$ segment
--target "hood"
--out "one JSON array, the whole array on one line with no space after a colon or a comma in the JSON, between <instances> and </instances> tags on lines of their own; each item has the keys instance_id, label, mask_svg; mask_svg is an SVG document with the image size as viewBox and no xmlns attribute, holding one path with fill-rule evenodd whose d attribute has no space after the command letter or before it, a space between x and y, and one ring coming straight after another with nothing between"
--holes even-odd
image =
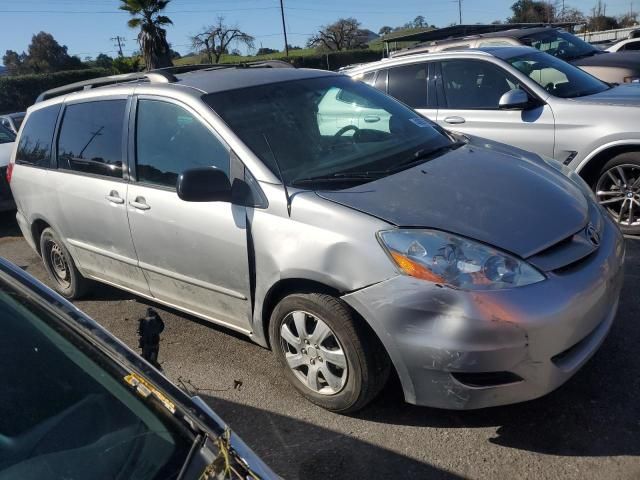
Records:
<instances>
[{"instance_id":1,"label":"hood","mask_svg":"<svg viewBox=\"0 0 640 480\"><path fill-rule=\"evenodd\" d=\"M484 145L471 143L420 165L378 180L345 190L316 192L321 197L374 216L399 227L418 227L439 229L483 242L527 258L571 236L586 226L588 218L588 204L585 197L573 182L536 157L527 158L514 149L510 154L509 147L489 142Z\"/></svg>"},{"instance_id":2,"label":"hood","mask_svg":"<svg viewBox=\"0 0 640 480\"><path fill-rule=\"evenodd\" d=\"M8 165L16 142L11 142L9 143L0 143L0 168Z\"/></svg>"},{"instance_id":3,"label":"hood","mask_svg":"<svg viewBox=\"0 0 640 480\"><path fill-rule=\"evenodd\" d=\"M571 64L582 67L583 66L606 67L626 69L631 69L635 71L640 71L640 57L637 53L631 52L603 52L594 55L570 61Z\"/></svg>"},{"instance_id":4,"label":"hood","mask_svg":"<svg viewBox=\"0 0 640 480\"><path fill-rule=\"evenodd\" d=\"M581 103L618 106L627 106L636 107L640 106L640 84L623 84L597 94L581 97L572 98L569 100Z\"/></svg>"}]
</instances>

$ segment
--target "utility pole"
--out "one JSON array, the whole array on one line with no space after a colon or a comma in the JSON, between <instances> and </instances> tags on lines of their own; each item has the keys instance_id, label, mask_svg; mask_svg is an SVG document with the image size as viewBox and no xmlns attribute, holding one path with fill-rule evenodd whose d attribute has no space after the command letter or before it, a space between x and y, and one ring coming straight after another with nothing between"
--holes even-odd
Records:
<instances>
[{"instance_id":1,"label":"utility pole","mask_svg":"<svg viewBox=\"0 0 640 480\"><path fill-rule=\"evenodd\" d=\"M123 53L122 49L124 44L125 38L123 37L117 36L110 39L111 40L117 42L118 52L119 50L119 56L122 57L124 56Z\"/></svg>"},{"instance_id":2,"label":"utility pole","mask_svg":"<svg viewBox=\"0 0 640 480\"><path fill-rule=\"evenodd\" d=\"M285 52L287 57L289 56L289 52L287 36L286 29L285 18L284 13L283 0L280 0L281 12L283 30L285 43Z\"/></svg>"},{"instance_id":3,"label":"utility pole","mask_svg":"<svg viewBox=\"0 0 640 480\"><path fill-rule=\"evenodd\" d=\"M459 14L459 23L461 26L462 22L462 0L458 0Z\"/></svg>"}]
</instances>

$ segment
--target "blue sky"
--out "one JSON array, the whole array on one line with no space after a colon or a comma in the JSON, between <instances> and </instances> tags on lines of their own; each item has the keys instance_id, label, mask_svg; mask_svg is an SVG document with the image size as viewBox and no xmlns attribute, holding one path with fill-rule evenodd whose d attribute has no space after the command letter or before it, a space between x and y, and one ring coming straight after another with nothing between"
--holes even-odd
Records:
<instances>
[{"instance_id":1,"label":"blue sky","mask_svg":"<svg viewBox=\"0 0 640 480\"><path fill-rule=\"evenodd\" d=\"M8 49L20 51L26 50L32 35L42 30L51 33L60 43L68 46L70 53L83 57L106 53L114 57L116 50L110 38L118 35L126 39L125 54L137 49L136 32L125 25L129 15L118 10L119 0L0 0L0 55ZM446 26L458 20L458 0L312 0L284 0L289 43L304 46L307 38L321 25L329 23L340 17L354 16L366 27L376 32L383 25L398 26L422 14L431 25ZM171 0L167 12L175 24L168 29L168 38L176 50L184 54L190 49L189 37L202 27L213 22L218 15L224 15L228 24L238 24L241 29L256 37L256 47L283 48L282 30L278 0ZM463 23L490 22L496 19L506 19L511 13L509 6L516 0L463 0ZM607 2L607 14L615 15L629 10L630 0L613 0ZM576 7L588 14L595 1L565 0L565 5ZM640 0L636 0L636 9L640 9Z\"/></svg>"}]
</instances>

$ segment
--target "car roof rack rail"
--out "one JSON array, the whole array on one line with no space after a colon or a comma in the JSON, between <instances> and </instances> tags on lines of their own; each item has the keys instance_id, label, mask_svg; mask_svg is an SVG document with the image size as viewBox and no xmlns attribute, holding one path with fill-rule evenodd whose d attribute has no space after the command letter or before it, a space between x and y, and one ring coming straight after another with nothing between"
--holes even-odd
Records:
<instances>
[{"instance_id":1,"label":"car roof rack rail","mask_svg":"<svg viewBox=\"0 0 640 480\"><path fill-rule=\"evenodd\" d=\"M48 99L67 94L99 87L145 80L154 83L170 83L178 80L175 76L167 72L157 71L133 73L101 77L73 83L45 91L38 96L35 103L38 103Z\"/></svg>"},{"instance_id":2,"label":"car roof rack rail","mask_svg":"<svg viewBox=\"0 0 640 480\"><path fill-rule=\"evenodd\" d=\"M256 61L228 64L201 64L174 66L163 68L155 69L148 72L139 72L101 77L73 83L45 91L38 96L35 103L38 103L52 98L70 93L111 85L141 81L148 81L152 83L173 83L179 80L175 75L204 70L213 70L233 68L295 68L291 63L280 60L260 60Z\"/></svg>"}]
</instances>

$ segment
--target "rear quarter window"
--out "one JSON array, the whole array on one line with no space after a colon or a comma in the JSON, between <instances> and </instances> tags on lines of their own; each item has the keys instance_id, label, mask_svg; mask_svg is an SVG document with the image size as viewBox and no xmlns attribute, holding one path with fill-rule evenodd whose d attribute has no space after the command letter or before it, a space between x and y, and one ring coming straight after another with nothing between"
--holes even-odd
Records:
<instances>
[{"instance_id":1,"label":"rear quarter window","mask_svg":"<svg viewBox=\"0 0 640 480\"><path fill-rule=\"evenodd\" d=\"M21 134L16 155L16 163L21 164L49 168L51 165L51 149L53 136L58 115L60 108L60 104L54 106L42 108L31 113L28 118Z\"/></svg>"}]
</instances>

